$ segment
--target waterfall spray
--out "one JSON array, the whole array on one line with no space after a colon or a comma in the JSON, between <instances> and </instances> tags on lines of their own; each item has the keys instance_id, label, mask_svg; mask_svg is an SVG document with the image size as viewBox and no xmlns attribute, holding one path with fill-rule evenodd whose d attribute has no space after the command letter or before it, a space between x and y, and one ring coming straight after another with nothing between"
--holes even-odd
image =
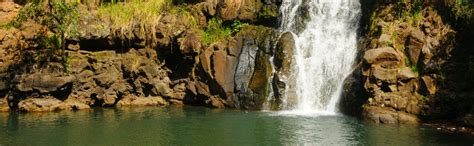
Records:
<instances>
[{"instance_id":1,"label":"waterfall spray","mask_svg":"<svg viewBox=\"0 0 474 146\"><path fill-rule=\"evenodd\" d=\"M354 66L354 62L357 51L357 37L358 21L361 13L359 0L284 0L281 9L281 24L280 29L281 33L290 32L294 33L295 37L294 63L291 78L297 82L295 88L287 88L287 92L296 93L297 103L292 109L285 109L293 112L305 114L310 113L320 113L333 114L337 113L336 104L339 98L344 80Z\"/></svg>"}]
</instances>

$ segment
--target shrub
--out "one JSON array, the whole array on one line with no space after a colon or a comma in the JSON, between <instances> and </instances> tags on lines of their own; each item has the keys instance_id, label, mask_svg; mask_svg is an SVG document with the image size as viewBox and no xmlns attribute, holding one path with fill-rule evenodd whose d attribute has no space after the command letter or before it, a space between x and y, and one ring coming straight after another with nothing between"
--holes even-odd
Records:
<instances>
[{"instance_id":1,"label":"shrub","mask_svg":"<svg viewBox=\"0 0 474 146\"><path fill-rule=\"evenodd\" d=\"M44 2L40 0L34 0L21 9L15 21L10 22L9 25L15 27L20 27L24 21L31 20L48 28L48 30L52 32L52 34L40 34L37 40L38 45L39 43L39 48L46 49L48 50L38 52L46 52L42 54L37 54L41 61L48 61L52 58L57 58L58 50L62 50L60 54L62 59L60 60L65 61L64 51L66 46L65 41L65 37L71 37L77 35L77 26L79 14L78 13L77 7L79 3L77 2L67 2L64 0L50 0Z\"/></svg>"},{"instance_id":2,"label":"shrub","mask_svg":"<svg viewBox=\"0 0 474 146\"><path fill-rule=\"evenodd\" d=\"M208 25L204 31L203 40L204 43L207 44L211 44L211 43L220 41L231 36L232 34L232 29L231 29L228 27L223 26L222 21L222 20L216 18L212 18L208 23Z\"/></svg>"}]
</instances>

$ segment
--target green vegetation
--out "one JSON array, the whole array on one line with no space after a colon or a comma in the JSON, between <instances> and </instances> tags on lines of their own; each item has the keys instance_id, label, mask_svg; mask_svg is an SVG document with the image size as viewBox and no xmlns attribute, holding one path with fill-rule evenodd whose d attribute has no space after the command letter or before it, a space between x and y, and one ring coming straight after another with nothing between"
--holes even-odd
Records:
<instances>
[{"instance_id":1,"label":"green vegetation","mask_svg":"<svg viewBox=\"0 0 474 146\"><path fill-rule=\"evenodd\" d=\"M183 23L189 28L198 28L198 22L191 13L191 8L183 2L172 0L130 0L132 1L120 2L113 2L101 4L98 9L98 13L99 17L110 21L110 27L114 34L115 35L124 39L129 39L135 37L136 34L145 37L147 45L155 45L156 33L149 33L152 32L156 32L155 30L166 13L176 16L176 19L183 20ZM172 5L174 4L180 4L178 5Z\"/></svg>"},{"instance_id":2,"label":"green vegetation","mask_svg":"<svg viewBox=\"0 0 474 146\"><path fill-rule=\"evenodd\" d=\"M427 104L429 102L429 98L426 96L421 96L421 100L420 98L422 104Z\"/></svg>"},{"instance_id":3,"label":"green vegetation","mask_svg":"<svg viewBox=\"0 0 474 146\"><path fill-rule=\"evenodd\" d=\"M423 0L402 0L395 4L395 6L394 6L396 11L399 12L399 18L401 22L405 22L409 25L414 26L418 26L423 19L424 18L423 13Z\"/></svg>"},{"instance_id":4,"label":"green vegetation","mask_svg":"<svg viewBox=\"0 0 474 146\"><path fill-rule=\"evenodd\" d=\"M263 7L261 12L259 13L259 17L264 18L268 18L277 17L279 13L278 9L279 11L278 7Z\"/></svg>"},{"instance_id":5,"label":"green vegetation","mask_svg":"<svg viewBox=\"0 0 474 146\"><path fill-rule=\"evenodd\" d=\"M232 36L233 34L237 33L244 27L248 25L249 24L243 23L239 20L234 20L230 27L224 25L222 20L217 18L211 18L213 19L209 20L208 25L202 32L203 36L203 43L208 45L212 43L221 41Z\"/></svg>"},{"instance_id":6,"label":"green vegetation","mask_svg":"<svg viewBox=\"0 0 474 146\"><path fill-rule=\"evenodd\" d=\"M413 72L418 76L419 72L419 71L416 65L411 65L410 67Z\"/></svg>"},{"instance_id":7,"label":"green vegetation","mask_svg":"<svg viewBox=\"0 0 474 146\"><path fill-rule=\"evenodd\" d=\"M185 22L188 22L188 25L190 29L194 28L198 28L198 21L191 13L191 9L188 7L184 5L180 5L182 6L175 6L169 9L168 11L170 14L178 16L179 15L183 17L184 19L182 20L188 20Z\"/></svg>"},{"instance_id":8,"label":"green vegetation","mask_svg":"<svg viewBox=\"0 0 474 146\"><path fill-rule=\"evenodd\" d=\"M77 8L79 2L65 2L65 0L50 0L46 2L48 3L39 0L35 0L24 7L20 11L16 19L8 24L9 26L14 27L21 27L22 23L26 21L30 20L38 24L45 26L51 33L44 32L39 35L37 42L39 46L38 48L45 49L41 51L38 51L42 53L36 54L37 61L43 62L47 62L56 59L60 54L63 64L67 64L67 60L64 52L66 47L65 38L68 37L72 37L77 35L77 25L79 16ZM60 53L59 50L63 50Z\"/></svg>"},{"instance_id":9,"label":"green vegetation","mask_svg":"<svg viewBox=\"0 0 474 146\"><path fill-rule=\"evenodd\" d=\"M474 21L474 2L471 1L473 0L457 0L447 5L450 7L451 7L451 11L453 12L456 19L463 19L467 20L467 23L473 23Z\"/></svg>"},{"instance_id":10,"label":"green vegetation","mask_svg":"<svg viewBox=\"0 0 474 146\"><path fill-rule=\"evenodd\" d=\"M228 27L223 26L222 22L223 21L217 18L211 18L213 19L209 20L208 25L204 31L203 32L203 43L207 44L211 44L211 43L220 41L225 39L231 36L232 34L232 29Z\"/></svg>"},{"instance_id":11,"label":"green vegetation","mask_svg":"<svg viewBox=\"0 0 474 146\"><path fill-rule=\"evenodd\" d=\"M171 6L171 0L150 0L146 1L138 0L133 0L126 3L127 4L113 2L101 5L99 8L99 14L102 18L109 19L111 22L112 28L119 28L123 30L126 29L130 30L136 25L150 25L157 24L161 17L164 10Z\"/></svg>"}]
</instances>

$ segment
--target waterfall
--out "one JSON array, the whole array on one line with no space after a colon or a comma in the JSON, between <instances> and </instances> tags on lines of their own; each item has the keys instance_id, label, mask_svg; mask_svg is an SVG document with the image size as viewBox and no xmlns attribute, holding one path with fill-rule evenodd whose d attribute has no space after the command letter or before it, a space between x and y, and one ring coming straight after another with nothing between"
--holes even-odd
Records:
<instances>
[{"instance_id":1,"label":"waterfall","mask_svg":"<svg viewBox=\"0 0 474 146\"><path fill-rule=\"evenodd\" d=\"M286 92L294 93L297 99L296 104L290 109L285 109L291 112L304 113L319 113L334 114L337 112L336 107L342 88L345 77L349 74L353 67L357 51L357 37L358 21L361 13L359 0L284 0L281 9L281 23L280 30L282 33L291 31L294 35L295 43L293 71L290 80L296 81L295 87L289 88L287 86ZM286 96L292 96L291 93Z\"/></svg>"}]
</instances>

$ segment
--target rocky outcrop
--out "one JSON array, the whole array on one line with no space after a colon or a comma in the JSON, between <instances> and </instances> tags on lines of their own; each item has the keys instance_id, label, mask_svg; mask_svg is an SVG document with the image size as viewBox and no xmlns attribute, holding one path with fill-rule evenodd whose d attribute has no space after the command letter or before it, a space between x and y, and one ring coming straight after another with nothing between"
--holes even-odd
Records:
<instances>
[{"instance_id":1,"label":"rocky outcrop","mask_svg":"<svg viewBox=\"0 0 474 146\"><path fill-rule=\"evenodd\" d=\"M228 107L232 107L254 109L260 109L264 100L268 96L270 88L269 79L272 73L271 63L268 61L271 54L271 50L272 36L274 36L274 30L264 27L246 26L234 37L211 44L196 55L195 65L193 75L189 82L187 87L192 95L189 100L192 102L219 108ZM202 46L200 45L191 45L194 46Z\"/></svg>"},{"instance_id":2,"label":"rocky outcrop","mask_svg":"<svg viewBox=\"0 0 474 146\"><path fill-rule=\"evenodd\" d=\"M239 55L238 64L236 69L236 73L234 78L234 82L236 89L235 93L239 103L240 107L251 109L261 109L265 100L274 95L269 95L272 89L271 84L271 76L273 75L272 66L273 66L270 60L274 53L272 45L276 38L276 34L273 30L263 27L248 27L241 32L238 36L239 41L243 47Z\"/></svg>"},{"instance_id":3,"label":"rocky outcrop","mask_svg":"<svg viewBox=\"0 0 474 146\"><path fill-rule=\"evenodd\" d=\"M205 36L202 29L206 29L208 19L221 19L225 22L222 27L234 27L226 24L236 19L251 23L264 23L258 18L276 19L279 2L246 0L238 1L216 0L208 0L183 6L190 13L172 13L164 12L155 25L139 25L134 23L126 28L115 28L108 19L103 19L93 7L79 5L78 35L67 36L64 54L51 50L42 44L41 39L50 36L53 32L33 21L25 21L18 27L0 28L0 54L5 55L0 60L0 95L5 96L0 104L2 111L11 110L40 112L47 111L88 109L93 106L160 106L189 104L223 108L229 107L259 109L267 97L271 89L270 78L273 74L270 58L273 54L274 30L270 27L246 25L235 29L231 35L216 42L202 43ZM247 72L241 73L238 68L244 68ZM241 60L246 60L247 64L243 65ZM17 11L9 11L13 16Z\"/></svg>"},{"instance_id":4,"label":"rocky outcrop","mask_svg":"<svg viewBox=\"0 0 474 146\"><path fill-rule=\"evenodd\" d=\"M287 88L295 87L295 80L290 80L293 67L294 60L293 55L295 44L293 34L288 32L281 35L277 43L275 50L275 55L273 61L275 69L275 73L273 77L272 85L275 98L272 104L272 109L282 109L281 104L284 97L288 98L286 99L289 106L294 105L296 102L295 98L297 93L287 93ZM285 108L291 108L290 106Z\"/></svg>"},{"instance_id":5,"label":"rocky outcrop","mask_svg":"<svg viewBox=\"0 0 474 146\"><path fill-rule=\"evenodd\" d=\"M8 23L9 22L15 18L16 18L17 14L19 11L21 7L20 5L16 4L12 1L0 1L0 24Z\"/></svg>"},{"instance_id":6,"label":"rocky outcrop","mask_svg":"<svg viewBox=\"0 0 474 146\"><path fill-rule=\"evenodd\" d=\"M450 57L450 52L453 48L451 40L454 32L448 25L443 23L440 16L436 11L429 7L417 12L401 9L395 4L388 4L374 11L375 16L372 16L368 29L368 33L362 46L363 50L361 64L355 71L354 75L348 79L356 79L363 83L356 86L346 86L346 91L354 91L348 88L363 88L366 92L356 94L347 92L343 95L343 99L348 98L360 98L364 93L368 97L363 104L361 112L364 119L377 123L400 123L417 124L420 117L426 116L430 107L429 104L436 94L438 89L437 84L442 78L441 70L435 66L442 66ZM406 13L417 13L410 15L398 15L398 11L409 11ZM362 76L358 75L359 72Z\"/></svg>"}]
</instances>

